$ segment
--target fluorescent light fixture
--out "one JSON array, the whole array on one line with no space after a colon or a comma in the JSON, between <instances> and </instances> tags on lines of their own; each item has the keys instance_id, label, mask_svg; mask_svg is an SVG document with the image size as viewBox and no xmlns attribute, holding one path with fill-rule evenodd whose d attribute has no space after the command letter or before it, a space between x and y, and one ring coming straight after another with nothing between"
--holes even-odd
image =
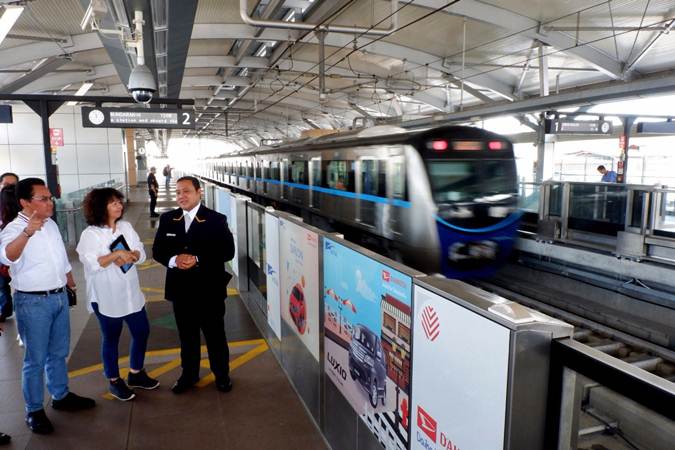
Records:
<instances>
[{"instance_id":1,"label":"fluorescent light fixture","mask_svg":"<svg viewBox=\"0 0 675 450\"><path fill-rule=\"evenodd\" d=\"M0 19L0 44L1 44L25 8L22 6L5 6L4 11Z\"/></svg>"},{"instance_id":2,"label":"fluorescent light fixture","mask_svg":"<svg viewBox=\"0 0 675 450\"><path fill-rule=\"evenodd\" d=\"M92 87L94 83L92 82L84 82L77 91L74 95L77 96L82 96ZM77 105L78 101L69 101L68 103L67 101L67 106L73 106Z\"/></svg>"}]
</instances>

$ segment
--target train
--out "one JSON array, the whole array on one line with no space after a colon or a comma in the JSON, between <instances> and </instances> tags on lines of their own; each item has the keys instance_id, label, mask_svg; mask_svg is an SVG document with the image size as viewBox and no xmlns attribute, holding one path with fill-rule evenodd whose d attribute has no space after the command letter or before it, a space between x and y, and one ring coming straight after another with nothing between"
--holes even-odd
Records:
<instances>
[{"instance_id":1,"label":"train","mask_svg":"<svg viewBox=\"0 0 675 450\"><path fill-rule=\"evenodd\" d=\"M341 232L348 239L424 272L459 279L489 277L505 261L512 249L519 222L517 176L512 142L505 137L482 129L466 126L448 126L414 130L384 125L343 133L299 140L282 145L261 147L204 161L199 170L200 175L232 190L252 197L256 202L300 215L306 222L325 230Z\"/></svg>"}]
</instances>

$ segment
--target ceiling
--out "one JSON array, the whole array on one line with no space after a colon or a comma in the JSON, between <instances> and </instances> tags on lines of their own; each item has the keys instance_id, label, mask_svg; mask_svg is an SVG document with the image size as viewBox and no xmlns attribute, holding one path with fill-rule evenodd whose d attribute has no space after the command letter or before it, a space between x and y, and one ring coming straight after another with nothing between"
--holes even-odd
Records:
<instances>
[{"instance_id":1,"label":"ceiling","mask_svg":"<svg viewBox=\"0 0 675 450\"><path fill-rule=\"evenodd\" d=\"M82 30L80 23L91 0L39 0L16 2L0 0L0 4L23 3L26 8L0 47L0 93L74 93L86 80L94 83L88 95L128 95L125 85L136 58L125 46L118 30L133 30L134 10L144 10L144 57L159 83L162 96L196 99L197 129L186 134L227 139L244 146L263 138L293 138L311 128L346 128L356 121L397 121L426 118L489 105L516 102L583 87L625 84L651 77L670 75L675 71L675 31L669 32L675 17L675 0L405 0L247 0L247 12L256 19L277 21L275 27L254 27L241 20L239 0L94 0L106 11L97 15L100 31ZM325 32L324 77L320 77L320 35L311 31L278 28L279 21L363 28L355 34ZM392 30L392 6L397 10L395 31L372 34L373 29Z\"/></svg>"}]
</instances>

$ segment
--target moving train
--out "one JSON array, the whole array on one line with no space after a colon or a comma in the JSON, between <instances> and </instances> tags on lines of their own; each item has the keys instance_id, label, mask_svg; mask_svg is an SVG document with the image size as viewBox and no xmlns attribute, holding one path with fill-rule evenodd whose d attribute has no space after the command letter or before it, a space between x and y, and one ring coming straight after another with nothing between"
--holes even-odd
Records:
<instances>
[{"instance_id":1,"label":"moving train","mask_svg":"<svg viewBox=\"0 0 675 450\"><path fill-rule=\"evenodd\" d=\"M306 222L325 230L341 232L348 239L428 273L440 273L450 278L472 278L489 276L510 253L519 223L516 170L512 143L502 136L477 128L461 126L449 126L413 131L391 126L378 126L357 131L306 139L275 147L262 147L208 161L200 174L240 193L251 196L257 202L301 215Z\"/></svg>"}]
</instances>

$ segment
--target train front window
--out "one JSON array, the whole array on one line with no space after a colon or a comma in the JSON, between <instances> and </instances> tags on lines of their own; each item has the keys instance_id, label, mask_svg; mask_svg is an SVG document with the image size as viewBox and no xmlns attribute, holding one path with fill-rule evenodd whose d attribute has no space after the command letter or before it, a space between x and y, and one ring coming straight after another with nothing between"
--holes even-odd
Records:
<instances>
[{"instance_id":1,"label":"train front window","mask_svg":"<svg viewBox=\"0 0 675 450\"><path fill-rule=\"evenodd\" d=\"M517 192L513 161L507 160L430 160L427 164L434 201L439 205L451 203L498 203L513 198Z\"/></svg>"}]
</instances>

